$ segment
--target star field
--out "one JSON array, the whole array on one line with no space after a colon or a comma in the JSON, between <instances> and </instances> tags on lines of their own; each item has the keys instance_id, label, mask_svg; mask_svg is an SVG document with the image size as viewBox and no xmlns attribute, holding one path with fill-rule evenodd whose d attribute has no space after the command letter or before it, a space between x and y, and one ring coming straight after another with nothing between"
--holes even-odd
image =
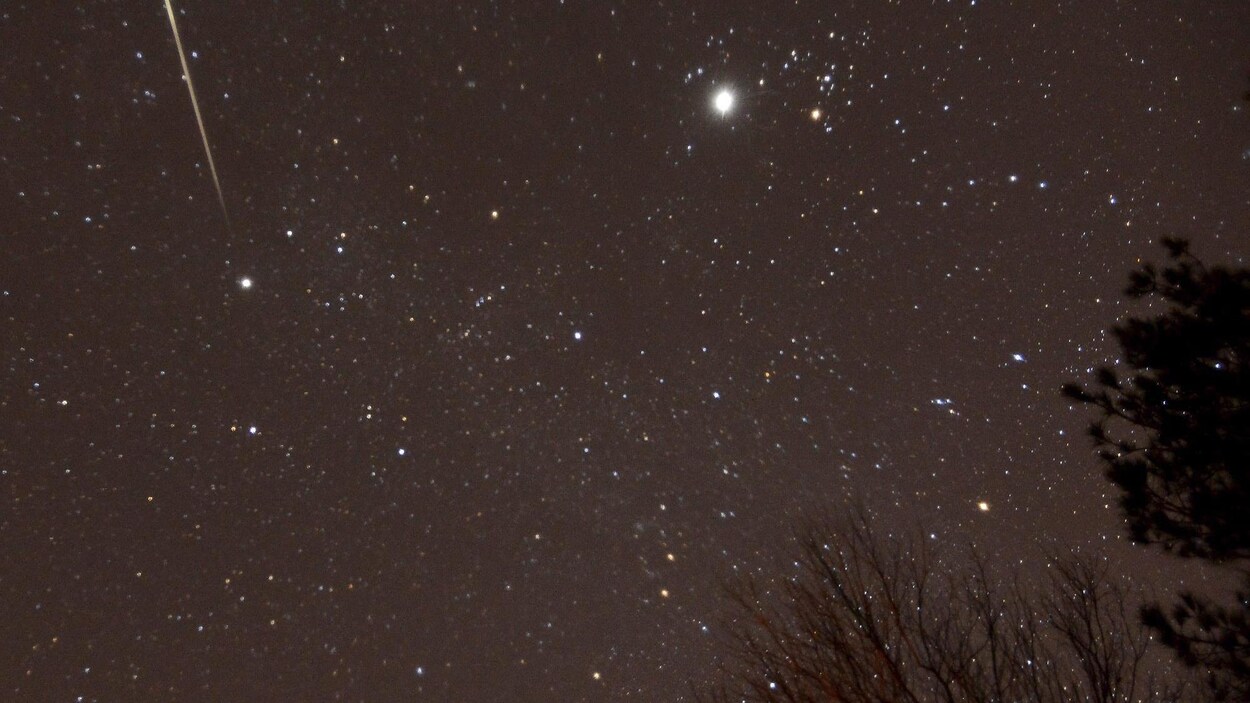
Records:
<instances>
[{"instance_id":1,"label":"star field","mask_svg":"<svg viewBox=\"0 0 1250 703\"><path fill-rule=\"evenodd\" d=\"M1053 542L1105 556L1142 581L1156 583L1160 560L1124 540L1113 487L1102 479L1084 433L1085 416L1058 395L1059 385L1115 358L1104 329L1131 310L1120 293L1128 269L1157 254L1159 236L1188 236L1204 258L1246 264L1250 127L1244 106L1250 10L1244 3L1015 2L691 3L184 3L174 5L231 223L220 209L163 7L158 3L7 4L0 13L0 185L8 264L0 269L0 622L6 622L0 681L5 700L307 700L556 701L679 700L708 675L722 615L719 584L735 573L765 568L802 515L864 501L889 531L922 523L934 541L973 542L996 558L1027 561L1031 549Z\"/></svg>"}]
</instances>

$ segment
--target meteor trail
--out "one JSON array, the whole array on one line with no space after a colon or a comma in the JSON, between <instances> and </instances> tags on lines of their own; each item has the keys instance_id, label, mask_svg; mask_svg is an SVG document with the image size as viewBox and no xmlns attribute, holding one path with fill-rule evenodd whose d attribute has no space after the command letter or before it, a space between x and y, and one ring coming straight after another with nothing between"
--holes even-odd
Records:
<instances>
[{"instance_id":1,"label":"meteor trail","mask_svg":"<svg viewBox=\"0 0 1250 703\"><path fill-rule=\"evenodd\" d=\"M185 77L192 105L218 199L228 229L230 229L230 219L214 161L205 126L199 106L191 75L175 18L175 14L172 4L172 0L164 0L170 24L179 56L183 73Z\"/></svg>"}]
</instances>

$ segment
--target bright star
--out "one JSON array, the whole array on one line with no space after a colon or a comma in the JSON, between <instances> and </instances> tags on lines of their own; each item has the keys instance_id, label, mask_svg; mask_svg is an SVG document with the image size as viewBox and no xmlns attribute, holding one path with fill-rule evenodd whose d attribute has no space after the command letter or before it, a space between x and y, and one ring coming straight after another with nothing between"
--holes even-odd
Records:
<instances>
[{"instance_id":1,"label":"bright star","mask_svg":"<svg viewBox=\"0 0 1250 703\"><path fill-rule=\"evenodd\" d=\"M248 290L252 288L253 284L253 280L249 277L246 276L239 279L238 284L240 288L244 290Z\"/></svg>"},{"instance_id":2,"label":"bright star","mask_svg":"<svg viewBox=\"0 0 1250 703\"><path fill-rule=\"evenodd\" d=\"M713 102L714 108L724 116L732 109L734 102L734 95L729 89L722 89L716 95Z\"/></svg>"}]
</instances>

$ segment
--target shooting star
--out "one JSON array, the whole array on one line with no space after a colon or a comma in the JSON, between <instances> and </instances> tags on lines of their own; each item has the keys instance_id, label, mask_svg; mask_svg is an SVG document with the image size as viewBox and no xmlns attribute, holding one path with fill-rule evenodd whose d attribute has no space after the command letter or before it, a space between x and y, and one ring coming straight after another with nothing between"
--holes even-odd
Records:
<instances>
[{"instance_id":1,"label":"shooting star","mask_svg":"<svg viewBox=\"0 0 1250 703\"><path fill-rule=\"evenodd\" d=\"M218 199L228 231L231 227L230 219L216 168L205 125L198 102L186 56L181 40L172 5L172 0L165 0L165 6L188 89L194 113L200 134Z\"/></svg>"}]
</instances>

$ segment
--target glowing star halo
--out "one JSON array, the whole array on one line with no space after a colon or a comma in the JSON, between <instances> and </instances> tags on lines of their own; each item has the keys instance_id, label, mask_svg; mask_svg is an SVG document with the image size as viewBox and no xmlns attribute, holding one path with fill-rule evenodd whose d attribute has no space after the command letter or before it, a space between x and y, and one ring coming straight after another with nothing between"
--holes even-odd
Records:
<instances>
[{"instance_id":1,"label":"glowing star halo","mask_svg":"<svg viewBox=\"0 0 1250 703\"><path fill-rule=\"evenodd\" d=\"M728 89L721 89L715 96L713 102L714 108L723 116L727 114L733 107L735 100L733 93Z\"/></svg>"}]
</instances>

